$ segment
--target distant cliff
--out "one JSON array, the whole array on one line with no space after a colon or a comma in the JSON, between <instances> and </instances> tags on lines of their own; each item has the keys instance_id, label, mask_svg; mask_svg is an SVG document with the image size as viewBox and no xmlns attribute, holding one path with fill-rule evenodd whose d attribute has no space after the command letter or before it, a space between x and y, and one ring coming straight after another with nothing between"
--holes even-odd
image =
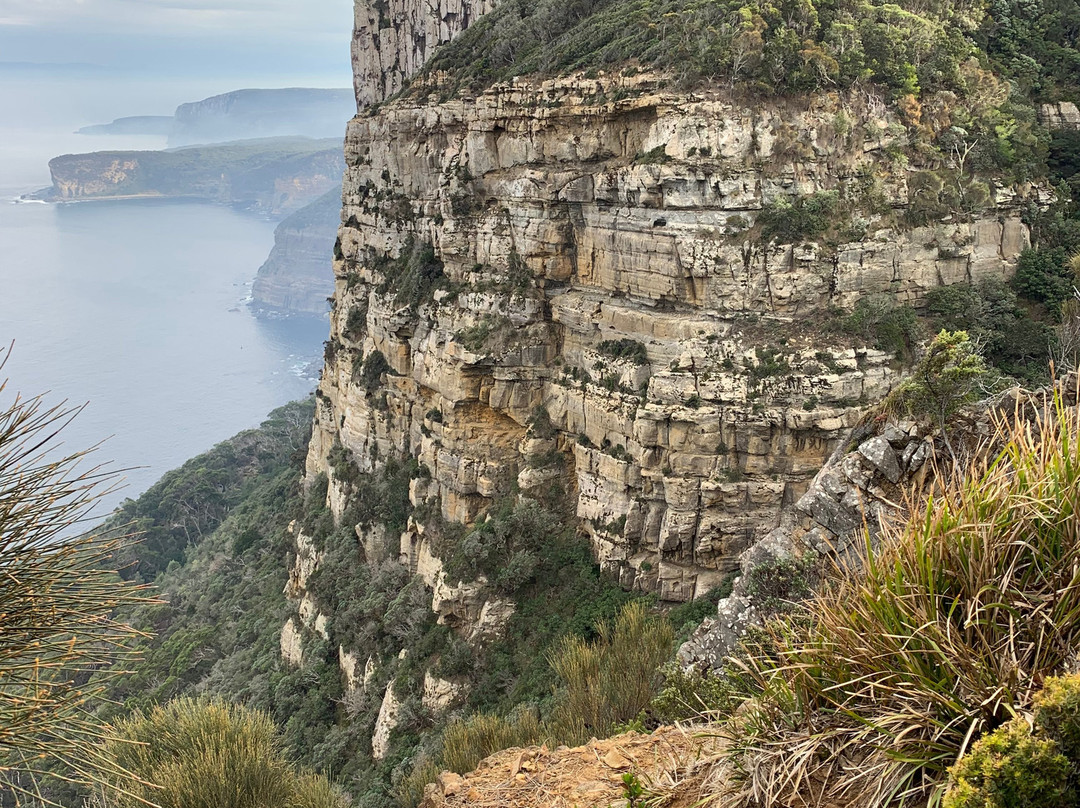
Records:
<instances>
[{"instance_id":1,"label":"distant cliff","mask_svg":"<svg viewBox=\"0 0 1080 808\"><path fill-rule=\"evenodd\" d=\"M51 197L57 201L143 197L184 197L230 204L271 215L286 215L298 210L331 189L339 187L344 166L341 144L339 140L267 139L169 151L100 152L56 157L49 164L53 182Z\"/></svg>"},{"instance_id":2,"label":"distant cliff","mask_svg":"<svg viewBox=\"0 0 1080 808\"><path fill-rule=\"evenodd\" d=\"M86 126L77 130L76 134L93 136L106 135L168 135L172 129L174 121L173 116L133 116L115 119L112 123Z\"/></svg>"},{"instance_id":3,"label":"distant cliff","mask_svg":"<svg viewBox=\"0 0 1080 808\"><path fill-rule=\"evenodd\" d=\"M336 187L281 222L275 232L275 245L268 259L259 270L252 292L253 300L257 306L293 312L324 314L328 309L327 298L334 293L334 277L332 267L332 255L340 221L341 203L341 188Z\"/></svg>"},{"instance_id":4,"label":"distant cliff","mask_svg":"<svg viewBox=\"0 0 1080 808\"><path fill-rule=\"evenodd\" d=\"M169 139L170 145L177 146L250 138L278 137L283 136L342 137L346 122L356 113L353 93L346 89L287 88L270 90L256 89L241 90L182 105L177 108Z\"/></svg>"}]
</instances>

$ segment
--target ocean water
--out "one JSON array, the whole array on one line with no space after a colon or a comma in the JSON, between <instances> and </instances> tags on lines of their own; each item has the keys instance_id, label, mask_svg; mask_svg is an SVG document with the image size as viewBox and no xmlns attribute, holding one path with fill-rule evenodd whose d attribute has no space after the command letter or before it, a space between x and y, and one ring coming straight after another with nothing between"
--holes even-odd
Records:
<instances>
[{"instance_id":1,"label":"ocean water","mask_svg":"<svg viewBox=\"0 0 1080 808\"><path fill-rule=\"evenodd\" d=\"M9 379L0 406L15 394L44 396L45 402L87 406L63 433L64 447L73 451L100 444L92 458L124 471L126 486L103 503L108 508L143 491L165 472L240 430L257 425L272 408L312 392L328 324L319 318L264 319L255 315L245 304L254 275L272 247L274 223L221 206L167 201L124 201L53 205L16 202L21 194L49 185L48 158L65 152L162 147L163 138L75 137L75 128L125 115L169 114L178 103L251 84L227 80L215 86L90 80L0 80L0 351L15 343L0 377Z\"/></svg>"}]
</instances>

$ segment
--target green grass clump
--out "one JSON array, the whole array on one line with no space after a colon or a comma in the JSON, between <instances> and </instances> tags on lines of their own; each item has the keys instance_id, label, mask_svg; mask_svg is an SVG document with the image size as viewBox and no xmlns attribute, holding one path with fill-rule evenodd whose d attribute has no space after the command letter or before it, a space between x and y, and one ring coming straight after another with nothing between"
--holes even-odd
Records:
<instances>
[{"instance_id":1,"label":"green grass clump","mask_svg":"<svg viewBox=\"0 0 1080 808\"><path fill-rule=\"evenodd\" d=\"M120 723L104 752L120 769L136 775L138 783L120 782L115 790L103 792L104 808L129 808L155 803L163 808L263 808L270 805L285 808L342 808L348 801L323 778L299 774L289 764L275 726L268 715L239 706L182 698L144 713L138 713Z\"/></svg>"},{"instance_id":2,"label":"green grass clump","mask_svg":"<svg viewBox=\"0 0 1080 808\"><path fill-rule=\"evenodd\" d=\"M1057 400L1029 419L1001 419L993 445L1005 447L913 514L906 524L889 528L877 553L866 549L859 568L841 568L805 611L779 620L769 631L768 642L743 663L755 706L738 719L738 734L726 755L744 775L734 789L764 804L778 804L803 784L818 790L805 800L826 803L843 793L861 792L868 808L943 798L948 770L972 741L1032 707L1044 678L1067 669L1080 638L1080 462L1077 458L1080 411Z\"/></svg>"}]
</instances>

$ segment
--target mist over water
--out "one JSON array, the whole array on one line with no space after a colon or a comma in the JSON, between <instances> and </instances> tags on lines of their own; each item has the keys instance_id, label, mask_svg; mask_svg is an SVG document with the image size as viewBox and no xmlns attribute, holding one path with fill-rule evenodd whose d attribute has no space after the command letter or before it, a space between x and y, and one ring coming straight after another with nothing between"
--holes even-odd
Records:
<instances>
[{"instance_id":1,"label":"mist over water","mask_svg":"<svg viewBox=\"0 0 1080 808\"><path fill-rule=\"evenodd\" d=\"M3 401L16 391L28 396L47 392L47 403L89 404L64 434L65 446L73 452L106 440L93 459L121 468L140 467L126 473L128 487L108 500L109 507L144 490L163 473L240 430L257 425L272 408L310 393L328 323L315 317L273 320L257 317L244 303L255 274L272 247L274 223L219 206L181 202L110 201L68 205L14 204L19 195L49 185L48 159L65 152L163 148L165 138L75 136L78 127L127 115L170 114L178 103L253 84L234 79L196 84L82 79L14 80L0 78L0 346L15 340L14 352L0 376L11 379Z\"/></svg>"}]
</instances>

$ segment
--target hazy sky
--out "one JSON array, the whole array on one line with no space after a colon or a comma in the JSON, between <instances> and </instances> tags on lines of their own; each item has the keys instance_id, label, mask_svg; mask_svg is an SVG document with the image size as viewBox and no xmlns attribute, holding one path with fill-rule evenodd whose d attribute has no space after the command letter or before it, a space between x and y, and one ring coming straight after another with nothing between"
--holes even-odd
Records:
<instances>
[{"instance_id":1,"label":"hazy sky","mask_svg":"<svg viewBox=\"0 0 1080 808\"><path fill-rule=\"evenodd\" d=\"M348 52L352 17L352 0L0 0L0 61L82 62L126 70L142 69L152 73L204 75L208 73L339 76L343 87L349 80Z\"/></svg>"}]
</instances>

